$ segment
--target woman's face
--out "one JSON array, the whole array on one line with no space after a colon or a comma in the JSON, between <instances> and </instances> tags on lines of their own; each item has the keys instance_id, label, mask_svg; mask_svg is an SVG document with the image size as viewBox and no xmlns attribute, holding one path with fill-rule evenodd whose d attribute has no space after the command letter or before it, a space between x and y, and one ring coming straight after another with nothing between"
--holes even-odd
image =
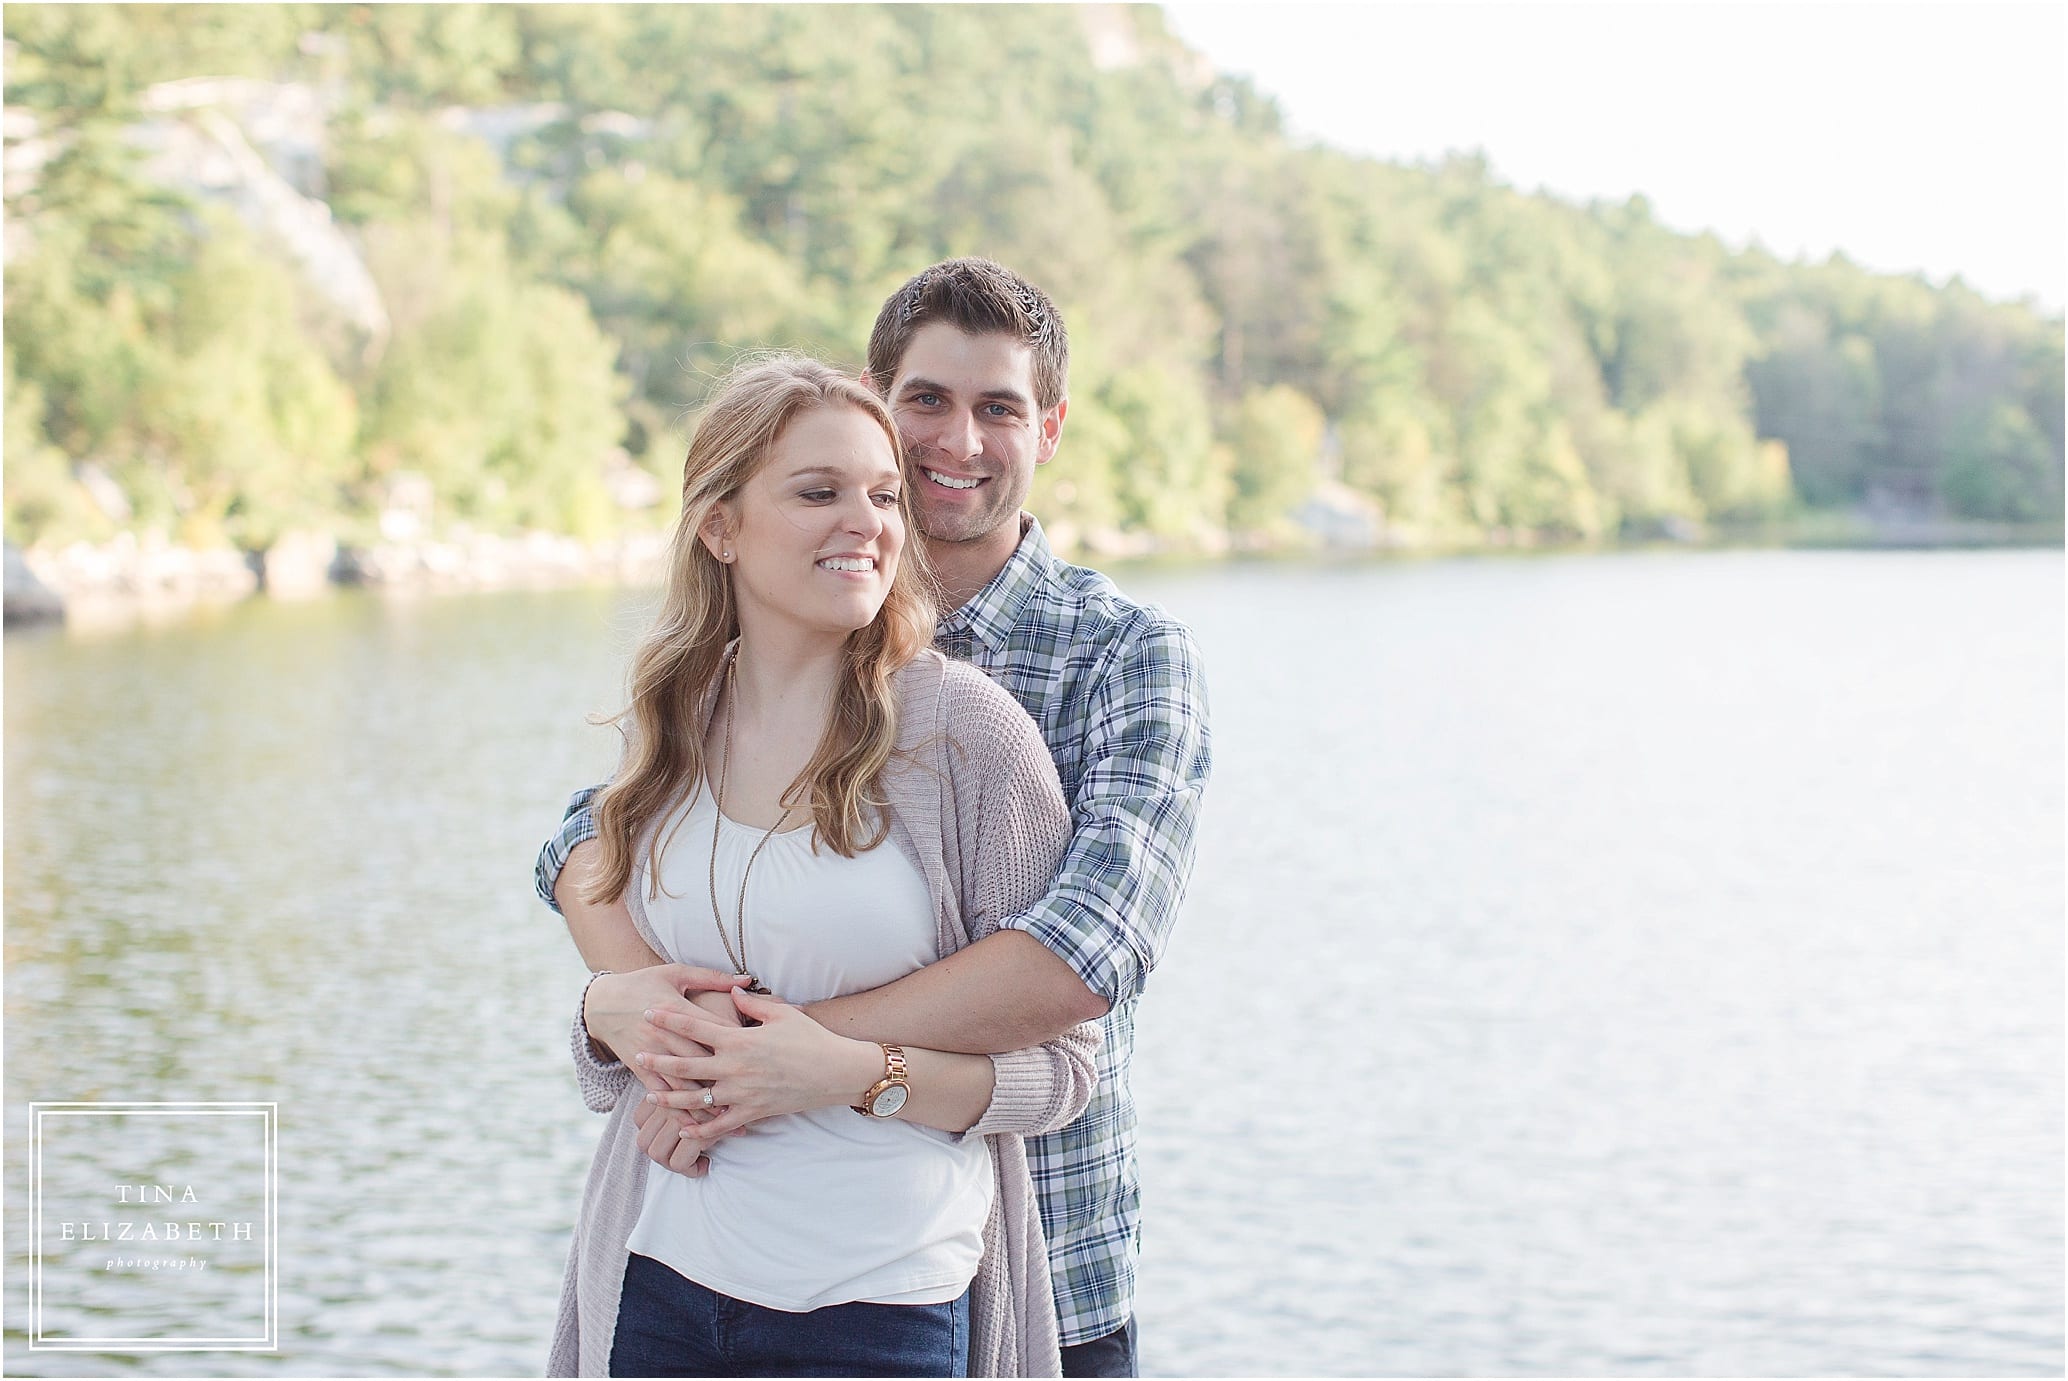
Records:
<instances>
[{"instance_id":1,"label":"woman's face","mask_svg":"<svg viewBox=\"0 0 2068 1381\"><path fill-rule=\"evenodd\" d=\"M785 629L843 637L873 622L888 595L904 545L905 529L899 505L902 477L890 440L877 421L853 406L825 405L797 415L781 433L755 476L730 500L721 503L717 522L707 523L703 540L724 561L729 553L742 631Z\"/></svg>"}]
</instances>

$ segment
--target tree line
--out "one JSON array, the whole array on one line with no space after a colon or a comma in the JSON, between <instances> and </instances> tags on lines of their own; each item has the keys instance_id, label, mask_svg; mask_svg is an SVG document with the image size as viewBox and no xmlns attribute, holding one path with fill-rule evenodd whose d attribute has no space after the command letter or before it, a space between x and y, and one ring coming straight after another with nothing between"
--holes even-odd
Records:
<instances>
[{"instance_id":1,"label":"tree line","mask_svg":"<svg viewBox=\"0 0 2068 1381\"><path fill-rule=\"evenodd\" d=\"M1797 264L1664 228L1642 198L1581 206L1504 187L1479 155L1408 167L1293 143L1274 103L1240 79L1210 76L1145 6L9 5L7 106L33 115L49 156L23 191L10 186L5 336L6 532L23 543L157 527L188 543L262 547L293 527L364 538L404 480L429 495L433 524L607 535L628 519L612 494L611 467L644 469L672 492L686 417L737 350L785 344L855 364L878 302L920 265L976 252L1010 263L1051 290L1072 328L1071 408L1062 460L1041 473L1033 504L1056 524L1183 548L1233 533L1280 538L1320 483L1380 514L1396 540L1591 539L1861 505L1994 521L2057 521L2063 500L2061 317L1833 259ZM319 191L376 283L388 320L378 332L351 322L235 214L148 180L134 133L155 84L204 74L306 84L327 102ZM492 143L466 113L518 113Z\"/></svg>"}]
</instances>

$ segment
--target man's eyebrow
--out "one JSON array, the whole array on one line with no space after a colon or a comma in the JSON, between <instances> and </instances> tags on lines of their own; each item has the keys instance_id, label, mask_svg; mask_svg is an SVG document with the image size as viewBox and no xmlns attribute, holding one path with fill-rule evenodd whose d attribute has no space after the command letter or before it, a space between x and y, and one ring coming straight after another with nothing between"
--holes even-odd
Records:
<instances>
[{"instance_id":1,"label":"man's eyebrow","mask_svg":"<svg viewBox=\"0 0 2068 1381\"><path fill-rule=\"evenodd\" d=\"M899 390L900 396L906 396L916 392L930 392L953 397L954 390L945 384L922 378L915 377L906 381ZM1000 401L1012 403L1024 408L1030 405L1030 399L1018 390L1009 388L999 388L980 391L977 396L980 401Z\"/></svg>"}]
</instances>

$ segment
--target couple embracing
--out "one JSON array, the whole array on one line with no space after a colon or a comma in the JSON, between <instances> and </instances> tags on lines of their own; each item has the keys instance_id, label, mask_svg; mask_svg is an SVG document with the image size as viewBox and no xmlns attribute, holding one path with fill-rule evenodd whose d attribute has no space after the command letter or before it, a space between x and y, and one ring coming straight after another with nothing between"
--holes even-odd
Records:
<instances>
[{"instance_id":1,"label":"couple embracing","mask_svg":"<svg viewBox=\"0 0 2068 1381\"><path fill-rule=\"evenodd\" d=\"M738 369L707 408L689 448L661 610L634 657L621 763L609 784L578 793L538 863L539 894L560 910L592 971L571 1036L585 1100L610 1116L584 1192L551 1352L556 1376L1135 1375L1134 1273L1139 1234L1133 1107L1127 1083L1135 1002L1168 937L1191 864L1210 755L1199 657L1188 630L1093 572L1057 561L1024 503L1035 467L1056 455L1067 410L1068 336L1048 296L999 264L962 258L920 272L885 302L870 337L865 382L801 357L776 357Z\"/></svg>"}]
</instances>

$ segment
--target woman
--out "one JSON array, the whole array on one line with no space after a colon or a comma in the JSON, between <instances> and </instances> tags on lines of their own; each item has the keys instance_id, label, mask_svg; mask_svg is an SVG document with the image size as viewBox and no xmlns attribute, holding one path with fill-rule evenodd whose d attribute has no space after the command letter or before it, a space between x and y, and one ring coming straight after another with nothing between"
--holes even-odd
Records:
<instances>
[{"instance_id":1,"label":"woman","mask_svg":"<svg viewBox=\"0 0 2068 1381\"><path fill-rule=\"evenodd\" d=\"M896 426L874 393L820 364L786 356L740 370L708 410L689 450L662 614L635 657L622 769L597 802L603 857L594 899L621 899L646 957L739 972L737 989L689 1028L714 1052L749 1046L799 1072L787 1110L711 1147L707 1174L670 1173L646 1157L632 1113L643 1097L726 1119L727 1079L702 1089L689 1081L732 1067L719 1058L640 1053L648 1072L685 1091L652 1095L619 1063L602 1061L580 1016L573 1045L591 1107L613 1111L589 1179L564 1287L550 1370L568 1375L1032 1375L1058 1375L1055 1318L1039 1218L1019 1136L1067 1124L1090 1098L1097 1033L1088 1025L1049 1045L993 1058L884 1046L834 1036L793 1005L878 986L968 943L1045 891L1067 836L1067 812L1038 732L1017 705L979 673L931 651L932 609L907 544ZM599 973L584 993L585 1018L642 991L638 975Z\"/></svg>"}]
</instances>

